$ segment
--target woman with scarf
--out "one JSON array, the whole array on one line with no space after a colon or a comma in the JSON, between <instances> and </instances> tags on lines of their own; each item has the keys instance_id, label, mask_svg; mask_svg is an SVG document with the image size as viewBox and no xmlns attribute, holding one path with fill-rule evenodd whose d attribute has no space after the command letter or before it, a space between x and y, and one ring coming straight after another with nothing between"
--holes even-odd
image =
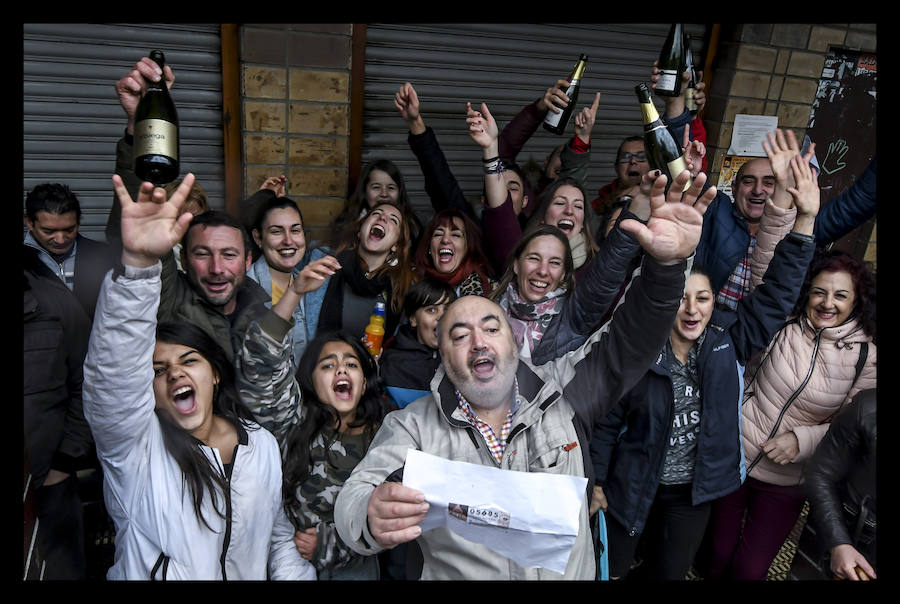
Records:
<instances>
[{"instance_id":1,"label":"woman with scarf","mask_svg":"<svg viewBox=\"0 0 900 604\"><path fill-rule=\"evenodd\" d=\"M447 283L455 289L457 296L470 295L488 296L496 283L490 278L490 267L481 247L482 233L476 223L458 209L452 208L437 213L425 229L424 236L415 253L414 261L417 272L421 278L430 278Z\"/></svg>"},{"instance_id":2,"label":"woman with scarf","mask_svg":"<svg viewBox=\"0 0 900 604\"><path fill-rule=\"evenodd\" d=\"M409 259L410 229L412 222L412 211L405 204L385 202L376 204L362 217L357 219L349 232L355 234L355 241L342 241L334 255L341 268L323 284L325 291L319 312L317 332L343 329L355 337L362 337L376 301L384 301L386 311L385 338L392 336L401 321L403 298L412 281L413 273Z\"/></svg>"}]
</instances>

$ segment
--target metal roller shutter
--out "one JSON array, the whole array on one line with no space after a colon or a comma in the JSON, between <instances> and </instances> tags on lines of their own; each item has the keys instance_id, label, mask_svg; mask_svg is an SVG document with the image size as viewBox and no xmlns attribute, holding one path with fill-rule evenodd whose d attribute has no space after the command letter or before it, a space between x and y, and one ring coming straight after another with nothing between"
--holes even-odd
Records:
<instances>
[{"instance_id":1,"label":"metal roller shutter","mask_svg":"<svg viewBox=\"0 0 900 604\"><path fill-rule=\"evenodd\" d=\"M82 206L82 233L94 239L105 240L104 230L113 193L110 179L115 168L115 145L124 132L126 120L113 87L114 83L153 48L163 51L177 78L171 92L179 115L182 174L193 172L208 194L213 208L224 208L224 161L220 45L220 26L216 24L64 24L27 24L23 25L24 137L24 195L36 185L45 182L60 182L68 185L78 196Z\"/></svg>"},{"instance_id":2,"label":"metal roller shutter","mask_svg":"<svg viewBox=\"0 0 900 604\"><path fill-rule=\"evenodd\" d=\"M432 213L419 167L406 141L408 131L392 102L395 93L406 80L412 82L419 96L425 122L435 130L450 166L470 200L481 192L480 156L465 127L465 102L487 103L501 127L528 104L539 98L556 79L567 77L581 52L589 57L578 105L591 104L596 91L602 92L592 138L592 156L587 191L592 200L598 189L615 178L613 163L618 145L625 136L642 133L642 125L633 86L647 80L669 28L669 24L368 24L366 46L363 163L379 158L388 158L399 165L418 213L427 221ZM571 122L565 136L556 137L540 127L521 152L517 161L524 166L531 157L540 165L555 146L569 139L574 133ZM687 33L692 36L695 64L702 69L701 49L706 33L706 25L686 24Z\"/></svg>"}]
</instances>

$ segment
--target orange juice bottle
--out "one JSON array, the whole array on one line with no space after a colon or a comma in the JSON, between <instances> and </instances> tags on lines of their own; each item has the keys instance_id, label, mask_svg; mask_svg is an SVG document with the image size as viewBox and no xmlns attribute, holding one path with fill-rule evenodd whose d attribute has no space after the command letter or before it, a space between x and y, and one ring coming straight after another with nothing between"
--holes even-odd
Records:
<instances>
[{"instance_id":1,"label":"orange juice bottle","mask_svg":"<svg viewBox=\"0 0 900 604\"><path fill-rule=\"evenodd\" d=\"M369 323L365 329L364 344L372 355L375 356L381 354L383 338L385 333L384 325L386 312L385 307L385 303L379 300L375 304L372 315L370 315Z\"/></svg>"}]
</instances>

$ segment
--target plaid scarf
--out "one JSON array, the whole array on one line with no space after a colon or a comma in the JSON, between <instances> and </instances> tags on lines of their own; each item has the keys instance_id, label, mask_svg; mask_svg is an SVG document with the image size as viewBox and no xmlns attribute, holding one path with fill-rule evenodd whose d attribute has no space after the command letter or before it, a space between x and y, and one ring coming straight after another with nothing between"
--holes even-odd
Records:
<instances>
[{"instance_id":1,"label":"plaid scarf","mask_svg":"<svg viewBox=\"0 0 900 604\"><path fill-rule=\"evenodd\" d=\"M546 328L554 317L559 313L558 304L567 292L564 288L558 288L537 302L531 302L521 299L513 283L509 283L505 294L500 301L500 306L505 310L519 349L521 351L524 342L528 342L528 349L531 354L540 341Z\"/></svg>"}]
</instances>

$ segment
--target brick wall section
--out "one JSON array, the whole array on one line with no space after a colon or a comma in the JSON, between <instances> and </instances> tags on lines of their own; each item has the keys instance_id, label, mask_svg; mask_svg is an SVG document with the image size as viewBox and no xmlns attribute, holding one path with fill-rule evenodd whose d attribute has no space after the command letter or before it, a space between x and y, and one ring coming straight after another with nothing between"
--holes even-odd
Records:
<instances>
[{"instance_id":1,"label":"brick wall section","mask_svg":"<svg viewBox=\"0 0 900 604\"><path fill-rule=\"evenodd\" d=\"M720 165L731 140L735 115L739 113L778 116L779 128L792 128L801 140L806 128L826 55L831 45L869 52L876 52L876 24L730 24L723 27L704 120L708 133L707 153L710 159L710 176L713 183L718 181ZM873 230L865 260L875 261L875 234Z\"/></svg>"},{"instance_id":2,"label":"brick wall section","mask_svg":"<svg viewBox=\"0 0 900 604\"><path fill-rule=\"evenodd\" d=\"M296 201L303 214L308 240L315 240L323 235L327 226L342 207L346 193L348 170L351 48L352 24L247 24L241 26L242 130L244 157L244 194L251 195L267 177L284 173L288 179L287 195Z\"/></svg>"}]
</instances>

